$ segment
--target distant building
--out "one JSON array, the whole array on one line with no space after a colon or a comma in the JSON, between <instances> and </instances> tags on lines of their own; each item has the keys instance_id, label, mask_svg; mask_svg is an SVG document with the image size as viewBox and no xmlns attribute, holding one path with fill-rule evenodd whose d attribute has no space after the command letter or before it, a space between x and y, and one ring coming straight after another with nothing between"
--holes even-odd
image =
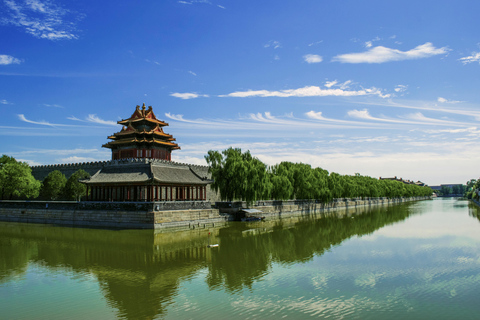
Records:
<instances>
[{"instance_id":1,"label":"distant building","mask_svg":"<svg viewBox=\"0 0 480 320\"><path fill-rule=\"evenodd\" d=\"M384 178L386 177L379 177L379 180L393 180L405 183L406 184L414 184L420 186L427 186L426 184L420 181L415 182L410 180L405 180L402 178L397 178L397 176L396 176L392 178L390 177Z\"/></svg>"}]
</instances>

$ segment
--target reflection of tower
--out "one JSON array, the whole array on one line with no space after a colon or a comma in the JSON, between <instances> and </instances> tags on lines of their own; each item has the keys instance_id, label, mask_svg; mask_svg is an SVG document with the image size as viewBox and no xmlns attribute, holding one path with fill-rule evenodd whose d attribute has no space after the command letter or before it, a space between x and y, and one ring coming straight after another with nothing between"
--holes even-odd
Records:
<instances>
[{"instance_id":1,"label":"reflection of tower","mask_svg":"<svg viewBox=\"0 0 480 320\"><path fill-rule=\"evenodd\" d=\"M104 295L110 305L118 310L118 317L130 319L152 319L164 314L167 306L176 295L181 281L194 275L199 269L204 268L209 254L206 244L208 240L208 230L201 231L189 231L174 233L155 233L155 231L123 231L119 233L127 233L122 245L118 246L114 241L121 241L120 239L109 241L109 248L96 253L93 252L90 271L97 276ZM133 236L134 242L126 243L124 241L131 241Z\"/></svg>"},{"instance_id":2,"label":"reflection of tower","mask_svg":"<svg viewBox=\"0 0 480 320\"><path fill-rule=\"evenodd\" d=\"M20 270L29 264L38 262L55 273L64 272L73 272L82 276L86 274L95 275L109 306L118 310L118 317L130 319L152 319L162 315L170 302L176 295L181 281L193 276L199 269L205 268L210 252L206 247L208 242L208 233L218 233L218 229L214 230L205 229L163 234L153 230L110 230L65 228L34 224L17 227L9 223L0 224L0 242L2 246L1 259L4 252L20 252L16 255L12 255L11 263L4 264L8 270L3 270L0 262L0 274L7 274L11 270Z\"/></svg>"}]
</instances>

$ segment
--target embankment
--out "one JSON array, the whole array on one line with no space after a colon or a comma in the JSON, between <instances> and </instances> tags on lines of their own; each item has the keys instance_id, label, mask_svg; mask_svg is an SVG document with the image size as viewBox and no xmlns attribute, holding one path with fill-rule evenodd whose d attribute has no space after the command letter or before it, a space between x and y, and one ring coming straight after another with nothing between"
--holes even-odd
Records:
<instances>
[{"instance_id":1,"label":"embankment","mask_svg":"<svg viewBox=\"0 0 480 320\"><path fill-rule=\"evenodd\" d=\"M280 219L289 217L321 215L330 213L341 215L354 211L360 213L373 206L389 206L414 201L431 199L427 197L389 199L385 198L357 199L336 199L329 203L321 203L316 201L304 200L274 201L258 201L252 205L244 202L217 202L215 208L211 208L209 201L149 202L82 202L60 201L53 202L39 201L0 201L0 221L6 221L51 224L90 227L117 228L128 229L200 228L208 226L221 226L228 220L237 220L246 214L241 209L252 208L262 211L256 215L270 219Z\"/></svg>"}]
</instances>

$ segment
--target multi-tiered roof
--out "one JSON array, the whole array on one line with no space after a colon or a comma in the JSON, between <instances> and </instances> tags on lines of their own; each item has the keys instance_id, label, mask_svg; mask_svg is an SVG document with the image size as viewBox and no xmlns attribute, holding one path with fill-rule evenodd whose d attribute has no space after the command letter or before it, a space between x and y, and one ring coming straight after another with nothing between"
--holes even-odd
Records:
<instances>
[{"instance_id":1,"label":"multi-tiered roof","mask_svg":"<svg viewBox=\"0 0 480 320\"><path fill-rule=\"evenodd\" d=\"M135 111L130 118L116 122L123 126L122 130L108 137L111 141L103 145L103 147L112 149L112 159L143 158L150 158L167 160L171 160L171 150L180 149L172 135L164 133L163 127L168 126L168 123L158 120L154 114L151 105L147 110L144 103L142 109L137 105Z\"/></svg>"}]
</instances>

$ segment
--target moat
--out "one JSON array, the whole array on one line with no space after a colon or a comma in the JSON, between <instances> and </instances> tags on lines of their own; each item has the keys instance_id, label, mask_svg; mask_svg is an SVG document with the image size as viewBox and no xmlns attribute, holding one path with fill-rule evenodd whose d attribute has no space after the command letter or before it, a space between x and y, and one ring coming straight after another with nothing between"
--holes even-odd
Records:
<instances>
[{"instance_id":1,"label":"moat","mask_svg":"<svg viewBox=\"0 0 480 320\"><path fill-rule=\"evenodd\" d=\"M449 198L444 198L383 207L375 207L360 214L348 214L341 217L331 214L316 219L301 217L252 223L232 222L223 227L173 232L149 230L115 230L76 228L9 222L0 222L0 319L7 319L244 319L303 319L307 317L341 319L476 319L480 311L476 296L480 290L480 208L466 201ZM215 248L206 248L210 244L220 244Z\"/></svg>"}]
</instances>

